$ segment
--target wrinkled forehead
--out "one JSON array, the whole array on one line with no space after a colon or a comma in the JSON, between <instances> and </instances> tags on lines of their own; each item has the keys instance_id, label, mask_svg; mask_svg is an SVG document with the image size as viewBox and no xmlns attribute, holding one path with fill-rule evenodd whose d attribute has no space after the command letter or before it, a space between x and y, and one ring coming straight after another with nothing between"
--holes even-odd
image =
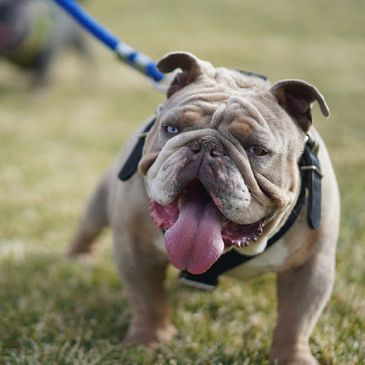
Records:
<instances>
[{"instance_id":1,"label":"wrinkled forehead","mask_svg":"<svg viewBox=\"0 0 365 365\"><path fill-rule=\"evenodd\" d=\"M296 145L301 137L298 127L280 106L275 98L270 92L264 91L240 90L229 91L220 89L198 89L193 87L189 91L187 87L184 93L173 95L169 101L160 109L158 120L165 125L172 125L182 131L187 131L196 129L211 128L218 130L225 138L245 144L258 144L266 146L279 153L284 151L292 144Z\"/></svg>"},{"instance_id":2,"label":"wrinkled forehead","mask_svg":"<svg viewBox=\"0 0 365 365\"><path fill-rule=\"evenodd\" d=\"M286 123L287 115L278 104L275 98L267 92L258 92L250 90L227 90L218 87L214 88L199 89L191 87L175 95L167 101L159 111L158 116L159 120L164 123L169 123L180 124L185 127L209 127L218 129L221 124L230 124L238 120L242 123L250 123L252 128L269 128L279 123Z\"/></svg>"}]
</instances>

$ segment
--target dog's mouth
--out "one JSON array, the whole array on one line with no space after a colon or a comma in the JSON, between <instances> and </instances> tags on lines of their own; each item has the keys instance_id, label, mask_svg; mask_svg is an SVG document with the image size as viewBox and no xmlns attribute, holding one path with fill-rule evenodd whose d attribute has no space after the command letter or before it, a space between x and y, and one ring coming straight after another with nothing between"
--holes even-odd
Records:
<instances>
[{"instance_id":1,"label":"dog's mouth","mask_svg":"<svg viewBox=\"0 0 365 365\"><path fill-rule=\"evenodd\" d=\"M232 246L247 247L263 233L263 229L266 220L262 219L254 223L246 225L240 225L228 220L221 212L215 203L215 198L210 195L200 182L196 180L190 183L175 201L167 205L162 205L154 201L150 202L151 217L156 225L165 230L165 244L167 253L172 264L179 269L188 271L193 274L200 274L208 270L218 259L226 249Z\"/></svg>"}]
</instances>

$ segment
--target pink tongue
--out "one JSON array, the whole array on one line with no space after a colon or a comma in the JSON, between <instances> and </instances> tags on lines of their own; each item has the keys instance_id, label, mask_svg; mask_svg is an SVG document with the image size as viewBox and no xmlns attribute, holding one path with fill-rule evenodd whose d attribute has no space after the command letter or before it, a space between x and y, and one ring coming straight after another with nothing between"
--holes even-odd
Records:
<instances>
[{"instance_id":1,"label":"pink tongue","mask_svg":"<svg viewBox=\"0 0 365 365\"><path fill-rule=\"evenodd\" d=\"M187 201L182 205L178 219L165 233L165 244L169 258L172 264L179 269L188 271L193 274L200 274L208 270L211 265L220 257L224 250L224 244L221 233L222 227L222 215L211 200L207 201L197 199L193 199Z\"/></svg>"}]
</instances>

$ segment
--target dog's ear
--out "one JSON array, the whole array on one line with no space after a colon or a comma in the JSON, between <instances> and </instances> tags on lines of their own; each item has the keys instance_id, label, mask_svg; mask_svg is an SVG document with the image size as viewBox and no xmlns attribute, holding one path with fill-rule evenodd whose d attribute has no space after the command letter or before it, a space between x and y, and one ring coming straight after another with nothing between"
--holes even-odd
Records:
<instances>
[{"instance_id":1,"label":"dog's ear","mask_svg":"<svg viewBox=\"0 0 365 365\"><path fill-rule=\"evenodd\" d=\"M329 109L323 96L313 85L301 80L293 80L289 79L287 80L283 80L276 83L270 89L271 93L275 96L279 103L288 113L291 116L296 120L301 128L306 132L308 131L312 123L311 108L311 104L315 101L317 101L320 107L321 112L325 117L329 117L330 114Z\"/></svg>"},{"instance_id":2,"label":"dog's ear","mask_svg":"<svg viewBox=\"0 0 365 365\"><path fill-rule=\"evenodd\" d=\"M182 71L177 74L171 83L167 92L167 97L169 97L181 89L195 81L198 77L198 76L202 74L205 67L213 67L206 62L200 60L196 57L190 53L184 52L174 52L166 55L158 62L157 66L160 71L164 73L168 73L173 71L176 69L181 69Z\"/></svg>"}]
</instances>

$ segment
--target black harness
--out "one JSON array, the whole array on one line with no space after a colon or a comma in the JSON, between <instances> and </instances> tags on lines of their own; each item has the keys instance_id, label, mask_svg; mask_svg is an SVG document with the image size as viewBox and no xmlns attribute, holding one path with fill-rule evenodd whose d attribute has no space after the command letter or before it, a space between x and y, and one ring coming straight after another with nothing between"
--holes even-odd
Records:
<instances>
[{"instance_id":1,"label":"black harness","mask_svg":"<svg viewBox=\"0 0 365 365\"><path fill-rule=\"evenodd\" d=\"M307 202L307 224L312 229L318 229L320 225L321 215L321 180L322 176L320 168L320 163L317 155L318 151L318 144L307 135L307 139L304 150L298 165L301 172L301 188L295 205L291 213L285 223L277 233L269 239L266 247L264 251L258 254L251 256L245 255L238 252L234 248L223 254L204 274L195 275L185 271L181 271L180 276L180 281L184 284L207 290L214 289L218 284L218 280L219 276L263 254L289 230L295 222L306 202ZM153 125L156 119L152 119L145 127L127 160L122 167L118 176L120 180L125 181L129 179L137 170L138 164L142 156L146 135Z\"/></svg>"},{"instance_id":2,"label":"black harness","mask_svg":"<svg viewBox=\"0 0 365 365\"><path fill-rule=\"evenodd\" d=\"M122 181L126 181L130 179L134 175L137 170L139 161L141 160L144 145L147 134L150 131L156 120L154 117L145 127L139 137L137 142L134 147L128 158L122 167L117 177Z\"/></svg>"}]
</instances>

